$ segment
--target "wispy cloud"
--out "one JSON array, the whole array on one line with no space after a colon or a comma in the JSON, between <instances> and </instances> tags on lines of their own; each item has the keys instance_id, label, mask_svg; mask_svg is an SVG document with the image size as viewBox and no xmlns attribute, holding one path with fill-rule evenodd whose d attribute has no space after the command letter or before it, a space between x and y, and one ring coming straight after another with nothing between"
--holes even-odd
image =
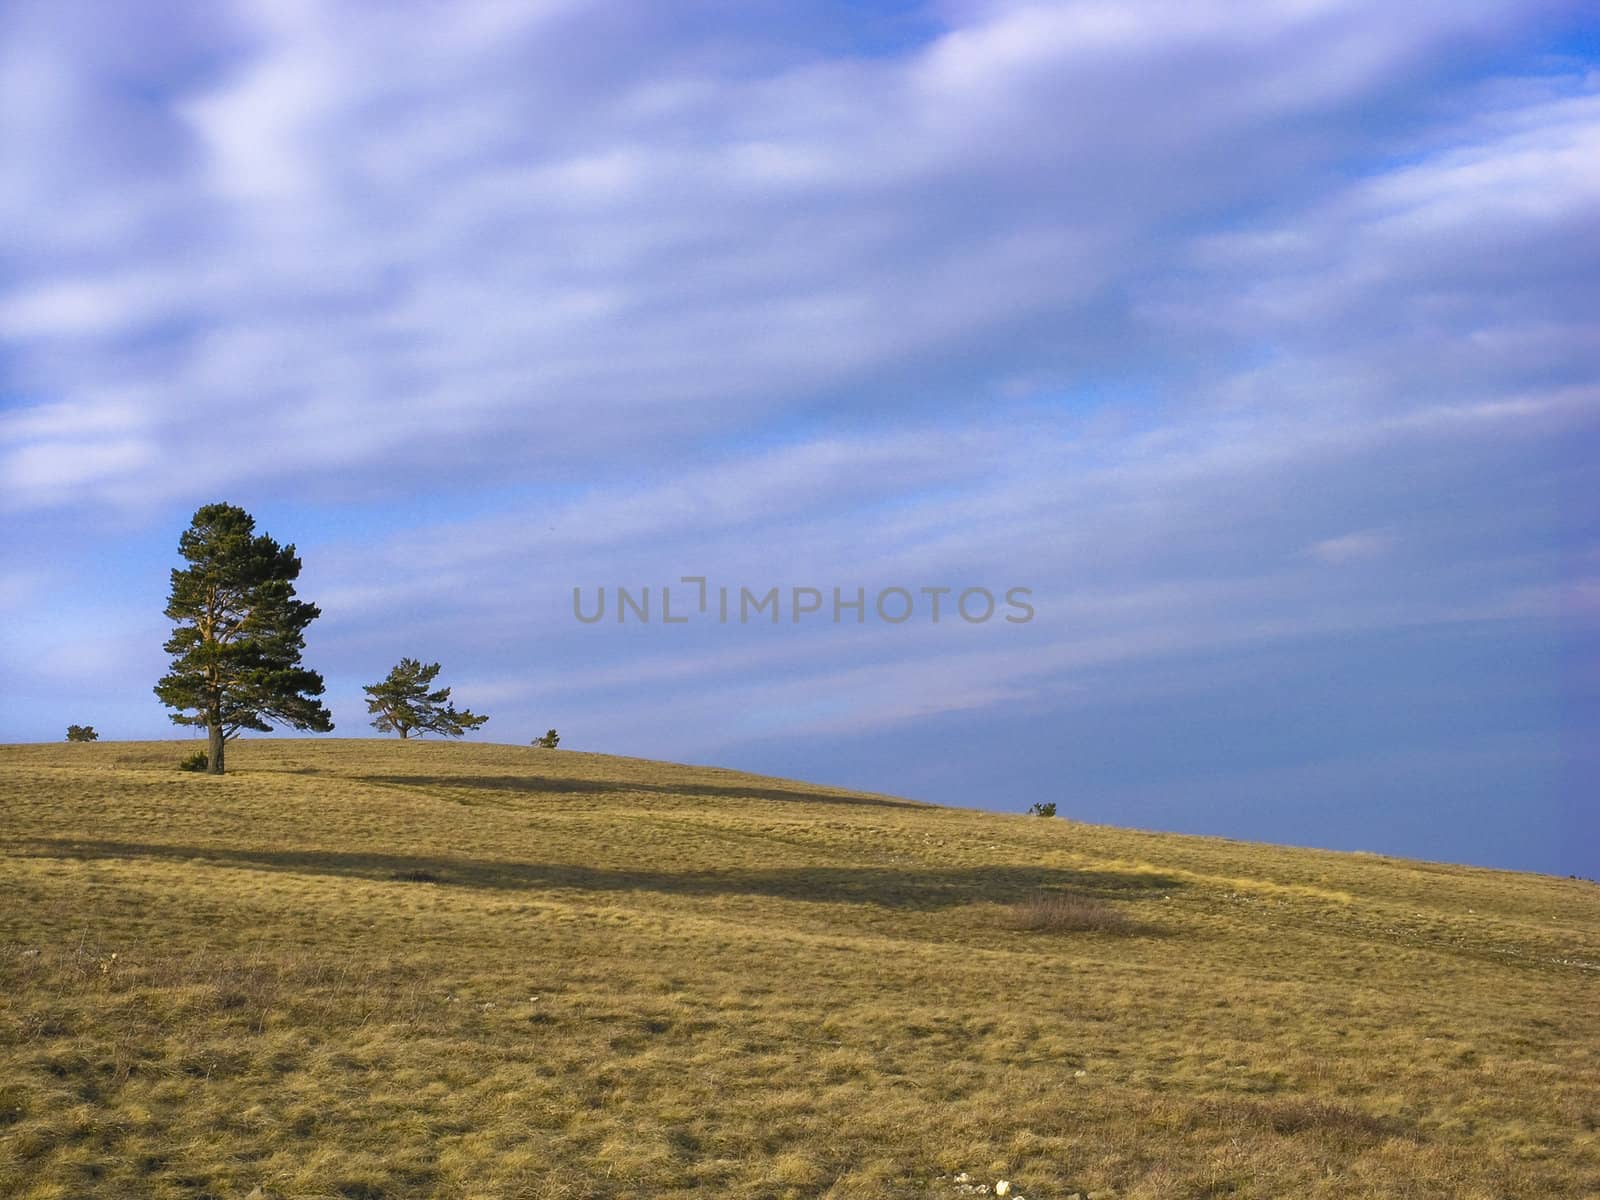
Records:
<instances>
[{"instance_id":1,"label":"wispy cloud","mask_svg":"<svg viewBox=\"0 0 1600 1200\"><path fill-rule=\"evenodd\" d=\"M140 398L150 456L101 450L78 467L82 491L119 503L130 489L170 495L332 469L370 485L396 460L432 458L440 473L510 477L576 456L636 459L667 443L686 448L869 388L898 408L953 376L982 393L1001 346L1010 362L1155 345L1172 332L1118 307L1117 294L1182 260L1169 231L1239 206L1299 205L1300 256L1279 256L1244 289L1221 289L1220 247L1187 309L1269 338L1309 324L1348 325L1352 306L1415 264L1430 271L1486 218L1547 225L1552 238L1593 212L1594 96L1577 94L1464 133L1477 139L1317 203L1304 179L1332 182L1351 149L1346 125L1380 97L1419 90L1429 66L1535 15L1525 8L1426 6L1380 23L1365 6L1203 7L997 6L974 10L934 40L881 58L833 58L763 44L761 29L735 23L724 55L671 37L639 13L616 22L578 6L468 7L446 22L265 3L241 6L195 34L190 69L138 79L141 153L110 161L92 115L129 113L125 59L78 42L79 17L36 8L17 19L13 45L42 85L15 114L21 179L41 172L40 159L82 158L82 186L41 208L49 179L16 196L14 270L0 300L19 396L45 417L116 381ZM25 469L6 476L12 507L62 503L63 491Z\"/></svg>"}]
</instances>

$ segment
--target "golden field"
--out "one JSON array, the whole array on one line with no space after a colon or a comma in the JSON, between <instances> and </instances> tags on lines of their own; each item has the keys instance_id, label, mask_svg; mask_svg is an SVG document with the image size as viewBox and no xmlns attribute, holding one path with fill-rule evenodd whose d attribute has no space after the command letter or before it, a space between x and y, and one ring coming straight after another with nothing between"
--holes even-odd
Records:
<instances>
[{"instance_id":1,"label":"golden field","mask_svg":"<svg viewBox=\"0 0 1600 1200\"><path fill-rule=\"evenodd\" d=\"M904 801L706 768L520 747L389 741L260 739L231 746L226 778L177 772L194 742L0 746L0 1195L20 1197L959 1197L1004 1180L1028 1200L1236 1197L1578 1198L1600 1196L1600 888L1583 881L1118 829Z\"/></svg>"}]
</instances>

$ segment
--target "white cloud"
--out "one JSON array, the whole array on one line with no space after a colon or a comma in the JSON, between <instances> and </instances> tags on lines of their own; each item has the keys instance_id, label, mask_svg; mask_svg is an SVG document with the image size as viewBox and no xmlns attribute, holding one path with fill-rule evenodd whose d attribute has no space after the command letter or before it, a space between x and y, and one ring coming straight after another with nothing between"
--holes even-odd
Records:
<instances>
[{"instance_id":1,"label":"white cloud","mask_svg":"<svg viewBox=\"0 0 1600 1200\"><path fill-rule=\"evenodd\" d=\"M1310 547L1308 553L1317 560L1332 565L1339 565L1378 558L1390 552L1394 544L1392 536L1382 531L1368 531L1353 532L1319 541Z\"/></svg>"},{"instance_id":2,"label":"white cloud","mask_svg":"<svg viewBox=\"0 0 1600 1200\"><path fill-rule=\"evenodd\" d=\"M112 441L57 440L32 443L11 451L3 459L5 473L16 489L56 501L80 498L84 487L125 478L159 460L156 448L149 442L136 438L124 438Z\"/></svg>"},{"instance_id":3,"label":"white cloud","mask_svg":"<svg viewBox=\"0 0 1600 1200\"><path fill-rule=\"evenodd\" d=\"M204 483L292 481L337 463L354 490L382 484L384 464L448 447L455 482L514 478L564 459L628 461L670 445L688 454L725 429L757 429L849 394L866 407L913 404L916 393L1066 370L1083 350L1133 371L1180 310L1240 337L1344 319L1350 295L1392 281L1396 245L1459 221L1460 199L1493 185L1515 219L1576 220L1586 212L1592 97L1570 96L1545 112L1467 131L1477 138L1320 206L1291 260L1219 295L1216 263L1188 305L1146 292L1156 325L1144 329L1114 302L1175 260L1182 247L1164 232L1236 203L1295 202L1306 178L1331 178L1342 158L1343 109L1373 90L1398 87L1445 48L1532 15L1506 6L1428 6L1379 23L1365 4L1283 5L1246 15L1226 7L1000 6L970 10L930 43L878 58L833 58L767 47L761 71L642 36L643 10L602 29L584 6L456 6L435 22L278 4L243 7L234 22L192 32L205 66L140 113L143 153L119 166L86 116L125 105L76 41L76 18L39 17L18 32L19 52L42 82L21 116L18 268L0 300L0 323L26 396L45 406L74 405L112 378L142 397L157 453L124 479L155 497L191 496L198 482L173 464L205 463ZM1476 329L1499 355L1530 355L1572 335L1549 316L1520 341L1502 320ZM95 170L94 185L63 193L36 170L47 138ZM5 481L11 508L68 503L71 494L31 474ZM1352 227L1371 246L1327 269ZM262 411L304 436L263 437ZM75 242L83 261L28 252ZM1306 121L1328 123L1325 142L1307 138Z\"/></svg>"}]
</instances>

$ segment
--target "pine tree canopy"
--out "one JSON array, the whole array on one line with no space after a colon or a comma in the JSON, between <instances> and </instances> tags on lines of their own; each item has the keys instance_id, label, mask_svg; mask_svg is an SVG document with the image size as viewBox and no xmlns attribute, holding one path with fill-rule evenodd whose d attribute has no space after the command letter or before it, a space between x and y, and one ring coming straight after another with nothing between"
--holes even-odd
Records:
<instances>
[{"instance_id":1,"label":"pine tree canopy","mask_svg":"<svg viewBox=\"0 0 1600 1200\"><path fill-rule=\"evenodd\" d=\"M409 737L412 731L420 733L432 732L456 738L485 723L489 718L465 710L457 712L450 700L450 687L428 691L441 668L439 663L424 664L406 656L395 666L383 681L363 688L369 697L368 703L369 713L377 715L371 724L381 732L397 732L402 739Z\"/></svg>"},{"instance_id":2,"label":"pine tree canopy","mask_svg":"<svg viewBox=\"0 0 1600 1200\"><path fill-rule=\"evenodd\" d=\"M179 541L179 552L190 566L171 571L171 592L165 613L176 625L164 648L172 657L172 670L155 685L156 695L171 709L174 723L207 727L211 740L210 773L222 774L222 743L243 728L266 732L275 723L318 732L332 730L331 715L317 698L325 691L321 675L301 665L305 627L321 613L315 605L297 599L293 583L302 568L293 545L281 546L269 536L255 534L253 517L238 507L218 502L200 508Z\"/></svg>"}]
</instances>

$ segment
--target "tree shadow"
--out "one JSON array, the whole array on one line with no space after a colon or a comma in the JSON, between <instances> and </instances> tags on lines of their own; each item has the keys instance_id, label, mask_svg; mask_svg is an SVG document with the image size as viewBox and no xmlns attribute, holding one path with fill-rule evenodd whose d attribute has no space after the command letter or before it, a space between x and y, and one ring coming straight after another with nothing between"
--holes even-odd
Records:
<instances>
[{"instance_id":1,"label":"tree shadow","mask_svg":"<svg viewBox=\"0 0 1600 1200\"><path fill-rule=\"evenodd\" d=\"M927 809L930 805L890 797L832 793L799 788L791 789L739 784L706 784L698 780L678 785L656 782L513 775L497 776L469 775L367 775L355 777L361 782L383 786L503 791L531 794L571 794L618 795L641 792L690 798L701 796L911 809Z\"/></svg>"},{"instance_id":2,"label":"tree shadow","mask_svg":"<svg viewBox=\"0 0 1600 1200\"><path fill-rule=\"evenodd\" d=\"M94 860L135 859L214 864L233 868L402 883L513 891L651 892L682 897L746 895L819 902L864 904L912 910L934 910L985 901L1010 902L1037 888L1066 889L1116 899L1181 887L1180 881L1165 875L1019 866L993 866L962 868L802 866L748 870L669 872L434 856L362 853L327 850L284 850L205 847L97 840L32 838L9 851L20 856Z\"/></svg>"}]
</instances>

